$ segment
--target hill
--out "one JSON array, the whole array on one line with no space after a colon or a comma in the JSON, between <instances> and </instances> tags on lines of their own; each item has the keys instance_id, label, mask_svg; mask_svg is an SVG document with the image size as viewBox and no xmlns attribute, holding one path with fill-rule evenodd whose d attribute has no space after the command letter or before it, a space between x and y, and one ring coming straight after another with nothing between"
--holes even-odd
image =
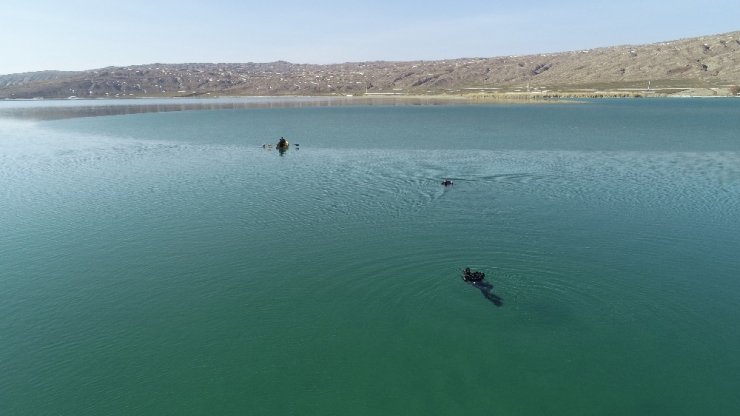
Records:
<instances>
[{"instance_id":1,"label":"hill","mask_svg":"<svg viewBox=\"0 0 740 416\"><path fill-rule=\"evenodd\" d=\"M466 58L432 61L387 62L361 62L325 65L295 64L282 61L270 63L219 63L157 64L115 67L75 72L48 71L6 75L0 75L0 98L67 98L72 96L81 98L228 95L232 96L295 95L430 94L486 93L491 94L519 93L527 95L558 96L581 94L594 95L694 94L703 95L737 95L740 82L740 31L729 33L643 45L626 45L549 54L487 58Z\"/></svg>"}]
</instances>

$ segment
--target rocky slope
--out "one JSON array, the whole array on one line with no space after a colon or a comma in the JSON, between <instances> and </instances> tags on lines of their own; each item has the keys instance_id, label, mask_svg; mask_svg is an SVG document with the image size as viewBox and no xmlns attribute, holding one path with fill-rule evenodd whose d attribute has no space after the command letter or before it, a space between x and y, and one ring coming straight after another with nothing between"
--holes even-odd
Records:
<instances>
[{"instance_id":1,"label":"rocky slope","mask_svg":"<svg viewBox=\"0 0 740 416\"><path fill-rule=\"evenodd\" d=\"M270 63L174 64L157 64L107 68L76 72L47 71L21 74L0 75L0 98L67 98L72 96L82 98L164 96L232 95L338 95L387 94L455 94L477 92L508 92L519 91L544 94L602 90L676 93L693 89L718 94L737 94L740 83L740 31L730 33L644 45L627 45L550 54L488 58L467 58L433 61L387 62L363 62L326 65L294 64L282 61Z\"/></svg>"}]
</instances>

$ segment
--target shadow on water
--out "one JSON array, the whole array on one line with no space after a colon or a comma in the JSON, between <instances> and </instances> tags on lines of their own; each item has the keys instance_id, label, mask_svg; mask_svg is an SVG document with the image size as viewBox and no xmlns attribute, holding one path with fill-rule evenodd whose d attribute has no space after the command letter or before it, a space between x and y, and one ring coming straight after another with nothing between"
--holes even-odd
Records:
<instances>
[{"instance_id":1,"label":"shadow on water","mask_svg":"<svg viewBox=\"0 0 740 416\"><path fill-rule=\"evenodd\" d=\"M488 282L484 281L477 281L475 282L469 282L469 284L475 287L480 290L484 297L496 306L499 307L503 305L503 301L501 297L497 295L492 292L494 286Z\"/></svg>"},{"instance_id":2,"label":"shadow on water","mask_svg":"<svg viewBox=\"0 0 740 416\"><path fill-rule=\"evenodd\" d=\"M498 307L502 306L503 302L502 298L492 292L494 286L490 283L484 280L485 278L485 273L478 271L472 271L468 266L462 270L461 274L462 280L480 290L484 297Z\"/></svg>"}]
</instances>

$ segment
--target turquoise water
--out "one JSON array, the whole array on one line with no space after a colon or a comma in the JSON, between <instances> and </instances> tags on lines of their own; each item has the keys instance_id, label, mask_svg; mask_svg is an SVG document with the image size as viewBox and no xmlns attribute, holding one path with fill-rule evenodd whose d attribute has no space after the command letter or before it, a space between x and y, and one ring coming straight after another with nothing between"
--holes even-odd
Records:
<instances>
[{"instance_id":1,"label":"turquoise water","mask_svg":"<svg viewBox=\"0 0 740 416\"><path fill-rule=\"evenodd\" d=\"M0 415L275 414L663 415L736 414L740 411L740 333L736 330L740 317L740 100L612 100L540 105L412 105L284 101L249 106L236 99L221 101L93 102L13 102L0 104ZM496 305L459 278L459 269L468 266L485 272L502 304ZM301 145L282 153L261 148L281 136ZM451 178L456 185L442 188L441 179Z\"/></svg>"}]
</instances>

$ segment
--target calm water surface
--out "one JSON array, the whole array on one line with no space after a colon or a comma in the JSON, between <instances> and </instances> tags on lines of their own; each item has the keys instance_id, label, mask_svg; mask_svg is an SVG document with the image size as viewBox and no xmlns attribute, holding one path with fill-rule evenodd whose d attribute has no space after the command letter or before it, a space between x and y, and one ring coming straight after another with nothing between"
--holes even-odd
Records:
<instances>
[{"instance_id":1,"label":"calm water surface","mask_svg":"<svg viewBox=\"0 0 740 416\"><path fill-rule=\"evenodd\" d=\"M408 105L290 101L228 101L0 102L0 415L400 414L548 415L724 415L740 413L740 301L740 100L615 100L543 105ZM459 269L468 266L485 272L500 306L459 279ZM282 136L301 146L282 153L261 148ZM450 178L456 185L442 188L441 179Z\"/></svg>"}]
</instances>

